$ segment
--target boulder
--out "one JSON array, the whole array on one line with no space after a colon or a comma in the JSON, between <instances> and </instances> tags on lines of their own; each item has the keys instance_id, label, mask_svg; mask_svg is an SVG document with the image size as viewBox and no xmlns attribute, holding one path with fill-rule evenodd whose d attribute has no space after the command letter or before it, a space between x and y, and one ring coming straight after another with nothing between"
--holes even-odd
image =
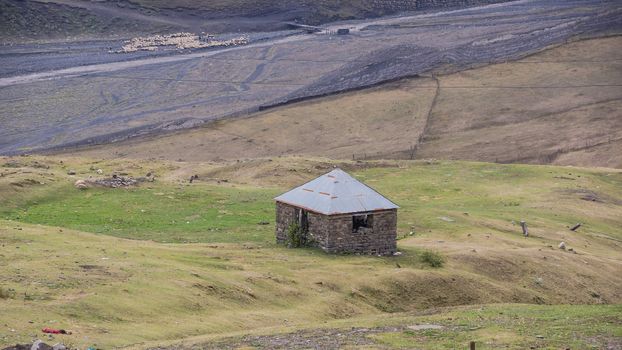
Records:
<instances>
[{"instance_id":1,"label":"boulder","mask_svg":"<svg viewBox=\"0 0 622 350\"><path fill-rule=\"evenodd\" d=\"M565 242L562 241L558 246L559 249L566 250L566 246Z\"/></svg>"},{"instance_id":2,"label":"boulder","mask_svg":"<svg viewBox=\"0 0 622 350\"><path fill-rule=\"evenodd\" d=\"M2 350L30 350L31 346L30 344L15 344L17 345L7 347Z\"/></svg>"},{"instance_id":3,"label":"boulder","mask_svg":"<svg viewBox=\"0 0 622 350\"><path fill-rule=\"evenodd\" d=\"M32 345L30 350L53 350L52 346L49 345L40 340L36 340Z\"/></svg>"},{"instance_id":4,"label":"boulder","mask_svg":"<svg viewBox=\"0 0 622 350\"><path fill-rule=\"evenodd\" d=\"M88 188L88 185L86 181L82 180L77 180L74 184L74 186L75 188L83 190Z\"/></svg>"}]
</instances>

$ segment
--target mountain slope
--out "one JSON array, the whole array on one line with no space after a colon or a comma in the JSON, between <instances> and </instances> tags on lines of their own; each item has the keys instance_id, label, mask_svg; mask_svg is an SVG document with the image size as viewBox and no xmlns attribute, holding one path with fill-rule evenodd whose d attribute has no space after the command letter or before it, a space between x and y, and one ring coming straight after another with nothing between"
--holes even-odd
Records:
<instances>
[{"instance_id":1,"label":"mountain slope","mask_svg":"<svg viewBox=\"0 0 622 350\"><path fill-rule=\"evenodd\" d=\"M622 79L621 36L570 43L514 62L489 66L453 74L405 80L365 90L327 97L277 108L242 119L220 121L198 129L182 131L174 134L67 151L93 157L161 158L165 159L208 160L246 158L283 155L315 155L349 159L426 158L463 159L510 163L514 162L589 166L622 167L622 90L619 84Z\"/></svg>"},{"instance_id":2,"label":"mountain slope","mask_svg":"<svg viewBox=\"0 0 622 350\"><path fill-rule=\"evenodd\" d=\"M233 32L244 31L267 31L287 28L284 22L295 20L312 24L318 24L336 20L374 17L402 12L503 2L508 0L393 0L380 2L371 0L356 1L352 0L345 1L327 0L320 1L264 0L254 1L246 0L224 1L159 1L129 0L107 1L70 0L35 0L31 1L4 0L0 2L0 42L19 42L36 40L85 39L94 39L135 36L139 34L185 31Z\"/></svg>"}]
</instances>

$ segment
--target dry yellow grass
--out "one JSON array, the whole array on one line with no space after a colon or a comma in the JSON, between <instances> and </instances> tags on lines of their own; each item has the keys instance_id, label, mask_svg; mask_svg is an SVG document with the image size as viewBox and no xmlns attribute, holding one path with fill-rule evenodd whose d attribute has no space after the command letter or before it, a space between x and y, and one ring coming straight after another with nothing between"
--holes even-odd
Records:
<instances>
[{"instance_id":1,"label":"dry yellow grass","mask_svg":"<svg viewBox=\"0 0 622 350\"><path fill-rule=\"evenodd\" d=\"M487 161L560 164L569 165L622 167L622 152L615 152L622 143L622 89L619 85L622 80L622 62L619 55L622 44L622 37L614 37L573 43L540 53L514 63L500 64L441 77L441 90L430 120L425 140L421 148L420 156L450 159L466 159Z\"/></svg>"},{"instance_id":2,"label":"dry yellow grass","mask_svg":"<svg viewBox=\"0 0 622 350\"><path fill-rule=\"evenodd\" d=\"M341 326L360 325L360 317L391 319L400 313L447 306L494 303L610 304L622 301L620 268L622 172L618 170L455 162L395 161L361 162L282 157L219 164L136 160L95 160L65 157L17 157L0 159L0 282L8 297L0 299L0 323L16 331L0 336L0 345L29 341L32 333L45 326L73 329L74 335L55 338L81 347L93 345L104 348L134 344L141 349L145 342L168 342L191 336L214 337L252 332L269 333L290 329L321 326L340 319ZM325 254L315 249L287 249L274 243L273 225L258 225L259 220L274 220L272 195L327 171L334 166L343 167L399 204L399 257L342 256ZM98 167L108 175L114 172L138 176L152 170L158 180L132 189L101 189L77 190L71 185L77 178L96 177ZM442 268L432 268L420 257L427 249L439 252L446 262ZM532 235L526 240L513 220L527 219ZM600 200L593 202L580 199L587 190ZM563 239L577 254L556 248ZM584 224L577 232L570 231L566 226L580 221ZM188 184L189 174L199 174L199 181ZM214 205L223 211L217 216L209 215ZM76 171L77 175L67 175L68 168ZM199 243L171 244L188 240Z\"/></svg>"},{"instance_id":3,"label":"dry yellow grass","mask_svg":"<svg viewBox=\"0 0 622 350\"><path fill-rule=\"evenodd\" d=\"M430 86L435 83L427 78L391 84L378 88L336 96L275 109L249 118L215 122L206 127L147 140L137 140L80 151L76 154L97 157L118 157L170 159L192 161L251 158L292 154L318 155L336 158L351 158L354 153L361 158L365 153L376 154L379 148L386 152L401 152L404 146L415 143L423 127L435 88L418 89L423 86Z\"/></svg>"}]
</instances>

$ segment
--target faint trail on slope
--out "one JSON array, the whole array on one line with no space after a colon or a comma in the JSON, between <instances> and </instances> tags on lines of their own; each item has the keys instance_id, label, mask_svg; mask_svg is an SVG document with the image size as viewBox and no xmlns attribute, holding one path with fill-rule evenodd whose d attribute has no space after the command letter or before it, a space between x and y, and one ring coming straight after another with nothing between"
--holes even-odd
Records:
<instances>
[{"instance_id":1,"label":"faint trail on slope","mask_svg":"<svg viewBox=\"0 0 622 350\"><path fill-rule=\"evenodd\" d=\"M436 85L435 91L427 113L424 119L423 125L415 143L409 151L409 155L411 160L416 159L416 155L419 148L423 142L427 133L428 132L432 114L437 102L438 97L440 93L440 83L438 79L435 75L432 75L427 78L433 79L435 81Z\"/></svg>"}]
</instances>

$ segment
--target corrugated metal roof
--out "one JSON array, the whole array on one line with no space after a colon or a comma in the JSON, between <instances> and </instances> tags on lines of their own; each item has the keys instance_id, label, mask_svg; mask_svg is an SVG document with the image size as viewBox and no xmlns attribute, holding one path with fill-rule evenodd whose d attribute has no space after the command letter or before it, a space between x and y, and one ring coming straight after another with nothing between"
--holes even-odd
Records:
<instances>
[{"instance_id":1,"label":"corrugated metal roof","mask_svg":"<svg viewBox=\"0 0 622 350\"><path fill-rule=\"evenodd\" d=\"M304 208L311 211L328 215L362 212L368 212L378 210L395 209L399 207L371 188L355 179L341 169L336 169L277 197L274 199L277 201Z\"/></svg>"}]
</instances>

